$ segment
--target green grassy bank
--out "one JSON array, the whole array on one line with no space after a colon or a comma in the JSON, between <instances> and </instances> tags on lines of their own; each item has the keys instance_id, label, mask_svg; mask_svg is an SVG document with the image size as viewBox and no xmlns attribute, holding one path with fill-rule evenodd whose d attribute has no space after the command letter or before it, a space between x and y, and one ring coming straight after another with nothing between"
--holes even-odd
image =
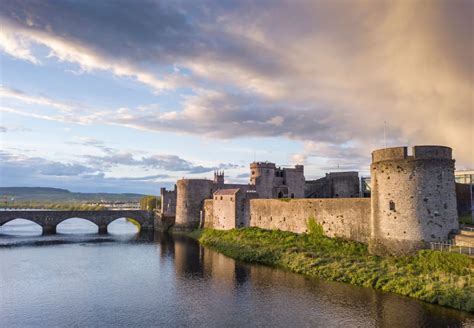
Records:
<instances>
[{"instance_id":1,"label":"green grassy bank","mask_svg":"<svg viewBox=\"0 0 474 328\"><path fill-rule=\"evenodd\" d=\"M369 255L366 244L324 237L321 229L314 224L307 235L281 231L269 231L256 228L247 228L222 231L207 229L195 231L190 235L201 243L237 260L281 267L313 277L356 285L404 295L428 302L467 311L474 312L474 260L464 255L423 250L412 256L385 258Z\"/></svg>"}]
</instances>

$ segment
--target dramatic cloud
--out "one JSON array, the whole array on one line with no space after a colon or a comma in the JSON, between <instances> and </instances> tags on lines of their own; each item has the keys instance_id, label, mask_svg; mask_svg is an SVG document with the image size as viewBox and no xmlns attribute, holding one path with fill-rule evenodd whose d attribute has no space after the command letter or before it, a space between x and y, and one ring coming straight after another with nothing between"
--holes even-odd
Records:
<instances>
[{"instance_id":1,"label":"dramatic cloud","mask_svg":"<svg viewBox=\"0 0 474 328\"><path fill-rule=\"evenodd\" d=\"M43 46L50 52L49 57L76 64L83 72L106 71L120 77L131 77L157 91L177 91L183 87L191 87L194 94L183 96L182 107L143 110L125 108L68 115L63 101L48 104L58 111L57 115L32 113L5 105L1 110L40 118L88 124L103 122L153 131L169 131L214 137L233 138L252 136L271 137L279 136L321 144L347 155L347 145L351 144L354 153L368 153L372 148L383 147L384 125L387 145L404 144L441 144L453 146L456 158L463 163L472 163L474 111L473 96L474 64L473 28L474 3L468 0L444 1L316 1L202 2L180 1L163 4L152 1L130 2L24 1L2 1L0 40L4 53L40 66L44 60L36 49ZM134 158L124 154L118 160L139 165L146 160L157 167L168 167L168 162L186 168L186 163L175 163L173 158ZM47 104L48 99L31 99L18 92L6 95L20 101ZM304 149L293 159L302 160L313 156Z\"/></svg>"},{"instance_id":2,"label":"dramatic cloud","mask_svg":"<svg viewBox=\"0 0 474 328\"><path fill-rule=\"evenodd\" d=\"M61 187L77 191L101 191L118 192L116 191L141 192L155 194L159 193L158 185L168 187L173 184L165 180L171 177L166 174L133 177L129 176L121 177L112 177L105 174L92 167L78 163L65 163L54 161L39 157L30 157L23 155L18 155L3 151L0 151L0 186L42 186Z\"/></svg>"},{"instance_id":3,"label":"dramatic cloud","mask_svg":"<svg viewBox=\"0 0 474 328\"><path fill-rule=\"evenodd\" d=\"M150 169L157 169L174 172L177 171L185 172L191 174L207 173L219 169L225 169L236 168L237 166L230 164L220 164L219 166L209 167L205 167L200 165L196 165L175 155L153 155L151 156L138 158L131 153L113 152L112 154L103 156L86 156L87 162L94 167L103 168L109 168L120 165L129 166L137 166Z\"/></svg>"},{"instance_id":4,"label":"dramatic cloud","mask_svg":"<svg viewBox=\"0 0 474 328\"><path fill-rule=\"evenodd\" d=\"M0 179L10 179L13 177L18 177L22 175L29 176L39 175L48 176L66 177L95 172L96 170L90 167L77 163L61 163L56 161L52 161L38 157L29 157L22 155L16 155L4 151L0 151L0 172L1 170Z\"/></svg>"}]
</instances>

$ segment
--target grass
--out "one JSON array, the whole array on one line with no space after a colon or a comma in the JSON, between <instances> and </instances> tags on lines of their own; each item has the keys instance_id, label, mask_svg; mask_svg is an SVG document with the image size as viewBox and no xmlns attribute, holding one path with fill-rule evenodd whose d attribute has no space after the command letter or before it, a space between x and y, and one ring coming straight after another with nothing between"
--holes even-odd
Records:
<instances>
[{"instance_id":1,"label":"grass","mask_svg":"<svg viewBox=\"0 0 474 328\"><path fill-rule=\"evenodd\" d=\"M414 256L384 258L370 255L366 245L356 242L322 236L322 230L313 220L309 220L308 225L310 233L300 234L276 230L270 231L257 228L245 228L222 231L209 229L195 231L189 235L203 244L237 260L281 267L313 277L361 286L412 297L427 302L450 307L474 313L474 283L473 279L474 265L473 260L465 255L426 250L420 251Z\"/></svg>"},{"instance_id":2,"label":"grass","mask_svg":"<svg viewBox=\"0 0 474 328\"><path fill-rule=\"evenodd\" d=\"M473 224L472 219L470 215L465 215L467 216L463 216L459 217L459 223L469 224Z\"/></svg>"}]
</instances>

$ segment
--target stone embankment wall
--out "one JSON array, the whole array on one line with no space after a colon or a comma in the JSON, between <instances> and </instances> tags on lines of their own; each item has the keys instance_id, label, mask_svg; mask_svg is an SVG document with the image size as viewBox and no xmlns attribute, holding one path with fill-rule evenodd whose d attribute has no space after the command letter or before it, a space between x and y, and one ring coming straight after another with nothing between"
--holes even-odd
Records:
<instances>
[{"instance_id":1,"label":"stone embankment wall","mask_svg":"<svg viewBox=\"0 0 474 328\"><path fill-rule=\"evenodd\" d=\"M299 233L307 232L307 222L309 218L314 218L323 228L325 235L329 237L337 237L367 243L370 235L370 199L364 198L341 198L339 199L302 199L284 200L270 199L272 200L256 199L250 200L250 226L266 229L277 229Z\"/></svg>"}]
</instances>

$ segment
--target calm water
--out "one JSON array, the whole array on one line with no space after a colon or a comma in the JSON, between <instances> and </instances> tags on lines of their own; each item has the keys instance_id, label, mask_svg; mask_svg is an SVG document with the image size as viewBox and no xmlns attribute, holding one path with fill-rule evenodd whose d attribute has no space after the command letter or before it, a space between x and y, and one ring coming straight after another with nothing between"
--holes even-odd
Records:
<instances>
[{"instance_id":1,"label":"calm water","mask_svg":"<svg viewBox=\"0 0 474 328\"><path fill-rule=\"evenodd\" d=\"M68 220L58 227L59 235L42 237L39 226L18 219L0 228L0 326L5 327L115 327L122 326L223 327L246 326L273 327L474 327L474 316L462 312L426 304L406 298L342 284L314 280L282 270L256 265L243 264L203 247L190 239L150 234L137 234L134 226L124 220L114 222L109 228L110 234L103 236L96 235L97 228L91 223L80 220Z\"/></svg>"}]
</instances>

